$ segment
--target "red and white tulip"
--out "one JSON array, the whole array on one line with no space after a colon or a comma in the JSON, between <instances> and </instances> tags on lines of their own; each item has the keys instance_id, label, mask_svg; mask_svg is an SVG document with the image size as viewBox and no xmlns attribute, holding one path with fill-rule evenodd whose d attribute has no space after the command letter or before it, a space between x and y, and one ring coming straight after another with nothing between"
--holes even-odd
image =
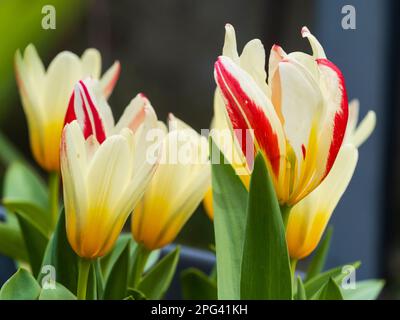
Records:
<instances>
[{"instance_id":1,"label":"red and white tulip","mask_svg":"<svg viewBox=\"0 0 400 320\"><path fill-rule=\"evenodd\" d=\"M242 150L248 160L248 167L251 172L254 153L261 151L265 158L281 205L292 206L302 199L319 185L329 173L335 161L344 138L348 119L348 103L344 78L339 68L326 58L323 48L306 27L302 28L302 36L309 40L313 51L312 55L300 52L287 53L280 47L274 44L270 53L268 69L268 82L265 69L265 51L260 41L256 39L247 43L240 57L236 48L235 32L231 25L227 25L223 55L218 58L214 71L216 82L230 121L231 129L252 130L251 136L254 147L249 155L244 152L248 149L244 143L241 144Z\"/></svg>"},{"instance_id":2,"label":"red and white tulip","mask_svg":"<svg viewBox=\"0 0 400 320\"><path fill-rule=\"evenodd\" d=\"M161 144L156 141L148 141L146 136L149 130L157 127L157 117L148 99L142 94L137 95L128 106L119 121L114 126L114 120L110 109L103 96L95 93L99 91L99 84L91 80L84 80L77 83L69 104L63 133L60 153L66 218L66 227L68 239L73 249L79 256L90 259L105 255L112 248L128 217L141 197L153 175L157 165L157 161L149 162L146 157L146 150L148 145L156 143L158 152Z\"/></svg>"}]
</instances>

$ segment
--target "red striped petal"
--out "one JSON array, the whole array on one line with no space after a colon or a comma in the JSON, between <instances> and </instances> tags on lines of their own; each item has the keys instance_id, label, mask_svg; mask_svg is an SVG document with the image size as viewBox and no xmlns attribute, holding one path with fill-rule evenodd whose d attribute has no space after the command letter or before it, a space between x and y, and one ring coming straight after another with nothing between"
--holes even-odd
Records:
<instances>
[{"instance_id":1,"label":"red striped petal","mask_svg":"<svg viewBox=\"0 0 400 320\"><path fill-rule=\"evenodd\" d=\"M88 88L84 81L81 80L76 86L74 91L71 96L65 118L64 125L69 123L75 120L77 120L80 125L85 138L86 139L92 135L95 135L97 141L101 144L106 138L104 126L101 117L97 108L93 102L93 100Z\"/></svg>"},{"instance_id":2,"label":"red striped petal","mask_svg":"<svg viewBox=\"0 0 400 320\"><path fill-rule=\"evenodd\" d=\"M280 153L279 149L278 138L271 125L262 108L255 103L243 89L237 79L229 72L220 57L215 64L215 73L217 83L224 97L227 110L234 128L245 130L250 128L253 129L255 138L259 146L269 161L275 175L278 176L280 163ZM242 142L242 151L247 146Z\"/></svg>"},{"instance_id":3,"label":"red striped petal","mask_svg":"<svg viewBox=\"0 0 400 320\"><path fill-rule=\"evenodd\" d=\"M338 67L330 61L326 59L316 59L318 65L327 67L331 70L336 74L339 86L338 90L340 91L341 97L340 105L338 106L333 119L333 128L332 141L329 150L328 157L326 165L326 171L325 175L327 175L331 169L336 159L338 153L343 141L347 125L348 117L348 100L344 77L342 73Z\"/></svg>"}]
</instances>

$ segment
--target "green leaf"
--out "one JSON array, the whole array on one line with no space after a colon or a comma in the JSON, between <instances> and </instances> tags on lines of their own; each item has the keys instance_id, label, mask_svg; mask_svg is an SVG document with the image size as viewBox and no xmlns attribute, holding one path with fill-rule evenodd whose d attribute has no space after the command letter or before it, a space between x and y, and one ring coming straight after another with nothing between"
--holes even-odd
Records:
<instances>
[{"instance_id":1,"label":"green leaf","mask_svg":"<svg viewBox=\"0 0 400 320\"><path fill-rule=\"evenodd\" d=\"M60 284L56 283L54 288L47 288L49 289L42 288L39 296L39 300L77 300L76 296L72 293L66 288Z\"/></svg>"},{"instance_id":2,"label":"green leaf","mask_svg":"<svg viewBox=\"0 0 400 320\"><path fill-rule=\"evenodd\" d=\"M343 297L340 289L334 279L330 278L326 284L310 299L315 300L343 300Z\"/></svg>"},{"instance_id":3,"label":"green leaf","mask_svg":"<svg viewBox=\"0 0 400 320\"><path fill-rule=\"evenodd\" d=\"M342 288L342 292L344 300L373 300L377 299L385 284L385 280L375 279L369 279L371 280L357 281L356 284L356 288L354 289L351 288L347 289Z\"/></svg>"},{"instance_id":4,"label":"green leaf","mask_svg":"<svg viewBox=\"0 0 400 320\"><path fill-rule=\"evenodd\" d=\"M25 161L22 155L9 140L1 131L0 134L0 159L3 164L7 166L14 162L18 161L22 162Z\"/></svg>"},{"instance_id":5,"label":"green leaf","mask_svg":"<svg viewBox=\"0 0 400 320\"><path fill-rule=\"evenodd\" d=\"M123 300L147 300L146 296L140 291L136 289L130 288L128 288L127 293L128 296Z\"/></svg>"},{"instance_id":6,"label":"green leaf","mask_svg":"<svg viewBox=\"0 0 400 320\"><path fill-rule=\"evenodd\" d=\"M24 240L21 234L19 226L8 222L0 222L0 253L13 259L18 260L24 262L28 262L28 257L25 246Z\"/></svg>"},{"instance_id":7,"label":"green leaf","mask_svg":"<svg viewBox=\"0 0 400 320\"><path fill-rule=\"evenodd\" d=\"M216 283L212 282L208 276L199 270L194 268L190 268L183 271L181 275L181 283L183 298L186 300L217 300L217 288Z\"/></svg>"},{"instance_id":8,"label":"green leaf","mask_svg":"<svg viewBox=\"0 0 400 320\"><path fill-rule=\"evenodd\" d=\"M241 299L292 299L292 286L290 264L285 235L285 230L280 209L275 192L274 187L265 164L263 156L259 153L256 158L253 172L251 177L248 208L245 240L243 250L243 255L241 273Z\"/></svg>"},{"instance_id":9,"label":"green leaf","mask_svg":"<svg viewBox=\"0 0 400 320\"><path fill-rule=\"evenodd\" d=\"M333 278L336 282L337 283L341 283L341 282L348 274L348 273L341 271L343 270L343 266L339 266L339 267L334 268L324 272L313 278L307 281L306 281L304 285L307 297L311 297L315 295L321 288L323 286L328 282L330 278ZM360 266L361 262L356 262L348 265L353 266L355 270L356 269Z\"/></svg>"},{"instance_id":10,"label":"green leaf","mask_svg":"<svg viewBox=\"0 0 400 320\"><path fill-rule=\"evenodd\" d=\"M321 273L324 267L327 256L329 250L333 229L331 226L327 231L325 236L323 240L319 245L310 264L307 272L306 281L307 281Z\"/></svg>"},{"instance_id":11,"label":"green leaf","mask_svg":"<svg viewBox=\"0 0 400 320\"><path fill-rule=\"evenodd\" d=\"M23 203L30 203L41 209L48 214L48 195L46 186L41 178L27 166L18 162L13 164L7 169L4 180L4 189L3 200L4 202Z\"/></svg>"},{"instance_id":12,"label":"green leaf","mask_svg":"<svg viewBox=\"0 0 400 320\"><path fill-rule=\"evenodd\" d=\"M242 262L243 245L245 232L248 192L235 171L222 154L212 140L210 140L212 152L218 151L219 162L214 160L214 154L212 164L212 183L213 197L214 219L214 227L216 247L218 294L218 299L240 299L240 273Z\"/></svg>"},{"instance_id":13,"label":"green leaf","mask_svg":"<svg viewBox=\"0 0 400 320\"><path fill-rule=\"evenodd\" d=\"M137 289L140 291L149 299L157 300L162 298L168 289L170 285L174 275L177 265L179 258L180 248L176 247L175 249L164 257L146 273L139 284Z\"/></svg>"},{"instance_id":14,"label":"green leaf","mask_svg":"<svg viewBox=\"0 0 400 320\"><path fill-rule=\"evenodd\" d=\"M104 299L109 300L114 300L126 298L128 279L129 266L130 250L130 242L127 242L122 252L112 267L109 276L108 276L104 290Z\"/></svg>"},{"instance_id":15,"label":"green leaf","mask_svg":"<svg viewBox=\"0 0 400 320\"><path fill-rule=\"evenodd\" d=\"M57 282L63 285L73 293L76 294L77 290L78 270L78 260L77 256L69 244L66 233L65 224L65 214L63 209L59 215L59 219L55 230L47 246L44 258L43 259L42 266L49 265L53 265L57 273L56 276ZM44 275L41 273L38 278L40 282Z\"/></svg>"},{"instance_id":16,"label":"green leaf","mask_svg":"<svg viewBox=\"0 0 400 320\"><path fill-rule=\"evenodd\" d=\"M127 244L131 241L132 237L130 233L124 233L126 234L121 234L117 240L115 245L111 252L104 257L100 259L101 268L103 276L104 279L107 280L113 266L120 256L126 247ZM131 246L136 246L136 243L132 242Z\"/></svg>"},{"instance_id":17,"label":"green leaf","mask_svg":"<svg viewBox=\"0 0 400 320\"><path fill-rule=\"evenodd\" d=\"M296 300L307 300L307 298L303 282L300 276L298 276L297 279L297 285Z\"/></svg>"},{"instance_id":18,"label":"green leaf","mask_svg":"<svg viewBox=\"0 0 400 320\"><path fill-rule=\"evenodd\" d=\"M41 292L41 288L32 275L26 270L21 268L11 277L7 281L3 286L0 291L0 300L36 300Z\"/></svg>"},{"instance_id":19,"label":"green leaf","mask_svg":"<svg viewBox=\"0 0 400 320\"><path fill-rule=\"evenodd\" d=\"M47 212L36 205L32 203L25 201L17 201L8 199L4 199L3 204L9 211L15 213L23 218L37 229L44 235L50 234L52 228L50 219L48 217Z\"/></svg>"},{"instance_id":20,"label":"green leaf","mask_svg":"<svg viewBox=\"0 0 400 320\"><path fill-rule=\"evenodd\" d=\"M152 250L148 257L144 270L144 272L146 272L151 269L152 265L153 267L159 259L161 251L160 249L156 250Z\"/></svg>"},{"instance_id":21,"label":"green leaf","mask_svg":"<svg viewBox=\"0 0 400 320\"><path fill-rule=\"evenodd\" d=\"M48 242L48 238L39 230L27 220L23 216L17 215L18 221L20 226L28 256L32 272L35 276L39 275L43 258L46 248Z\"/></svg>"}]
</instances>

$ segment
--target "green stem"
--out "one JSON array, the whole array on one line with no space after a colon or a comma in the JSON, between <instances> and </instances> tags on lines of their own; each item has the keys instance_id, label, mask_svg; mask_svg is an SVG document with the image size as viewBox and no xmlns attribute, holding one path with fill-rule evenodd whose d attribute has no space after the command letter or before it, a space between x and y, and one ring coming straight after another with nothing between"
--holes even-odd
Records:
<instances>
[{"instance_id":1,"label":"green stem","mask_svg":"<svg viewBox=\"0 0 400 320\"><path fill-rule=\"evenodd\" d=\"M292 259L290 260L291 268L291 272L293 279L295 275L295 273L297 262L298 260L296 259Z\"/></svg>"},{"instance_id":2,"label":"green stem","mask_svg":"<svg viewBox=\"0 0 400 320\"><path fill-rule=\"evenodd\" d=\"M295 292L296 280L295 273L297 262L299 260L295 259L290 259L291 279L292 277L292 286L293 292Z\"/></svg>"},{"instance_id":3,"label":"green stem","mask_svg":"<svg viewBox=\"0 0 400 320\"><path fill-rule=\"evenodd\" d=\"M286 229L290 213L290 212L292 208L291 206L284 205L280 207L281 212L284 225L285 229Z\"/></svg>"},{"instance_id":4,"label":"green stem","mask_svg":"<svg viewBox=\"0 0 400 320\"><path fill-rule=\"evenodd\" d=\"M138 286L146 264L151 251L141 244L138 244L135 254L130 281L130 285L132 288L136 288Z\"/></svg>"},{"instance_id":5,"label":"green stem","mask_svg":"<svg viewBox=\"0 0 400 320\"><path fill-rule=\"evenodd\" d=\"M57 222L58 218L59 204L59 189L60 177L58 171L54 171L49 173L49 205L52 223L53 226L55 226Z\"/></svg>"},{"instance_id":6,"label":"green stem","mask_svg":"<svg viewBox=\"0 0 400 320\"><path fill-rule=\"evenodd\" d=\"M80 258L79 261L79 268L78 281L77 296L78 300L85 300L86 298L87 285L90 268L91 264L91 260L83 259L85 258Z\"/></svg>"}]
</instances>

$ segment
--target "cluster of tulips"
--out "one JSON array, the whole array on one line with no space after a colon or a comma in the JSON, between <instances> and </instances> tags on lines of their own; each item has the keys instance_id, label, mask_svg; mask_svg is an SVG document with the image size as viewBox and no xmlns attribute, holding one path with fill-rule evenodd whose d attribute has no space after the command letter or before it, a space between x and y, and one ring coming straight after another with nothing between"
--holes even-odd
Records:
<instances>
[{"instance_id":1,"label":"cluster of tulips","mask_svg":"<svg viewBox=\"0 0 400 320\"><path fill-rule=\"evenodd\" d=\"M329 233L318 246L332 213L350 181L358 159L358 147L369 137L375 126L375 113L371 110L358 126L359 103L355 99L349 104L343 74L327 57L318 40L304 27L300 33L311 43L312 55L299 52L287 53L276 44L270 52L267 74L265 67L266 57L264 47L258 39L248 42L239 56L237 48L235 30L227 24L222 55L215 62L214 75L217 87L214 97L214 116L208 138L200 134L170 113L167 124L159 120L148 98L141 92L132 99L116 123L107 100L117 82L121 68L117 61L101 77L101 56L97 50L88 48L80 58L71 52L60 52L46 70L33 45L15 54L15 72L22 103L28 122L31 149L37 164L49 174L49 183L46 187L31 166L20 163L12 164L6 174L3 204L7 210L7 221L0 224L0 233L8 229L8 241L14 245L12 250L0 249L16 260L20 268L1 288L0 299L160 299L167 291L179 260L179 246L159 260L159 249L171 243L202 201L207 213L214 223L216 266L210 276L195 269L188 270L181 276L185 298L218 299L342 299L366 293L366 298L375 298L382 286L382 281L370 280L350 292L344 292L341 283L345 277L341 267L322 271L329 241ZM307 257L318 247L306 276L295 272L297 261ZM131 234L122 231L130 216ZM64 201L59 199L60 184Z\"/></svg>"}]
</instances>

